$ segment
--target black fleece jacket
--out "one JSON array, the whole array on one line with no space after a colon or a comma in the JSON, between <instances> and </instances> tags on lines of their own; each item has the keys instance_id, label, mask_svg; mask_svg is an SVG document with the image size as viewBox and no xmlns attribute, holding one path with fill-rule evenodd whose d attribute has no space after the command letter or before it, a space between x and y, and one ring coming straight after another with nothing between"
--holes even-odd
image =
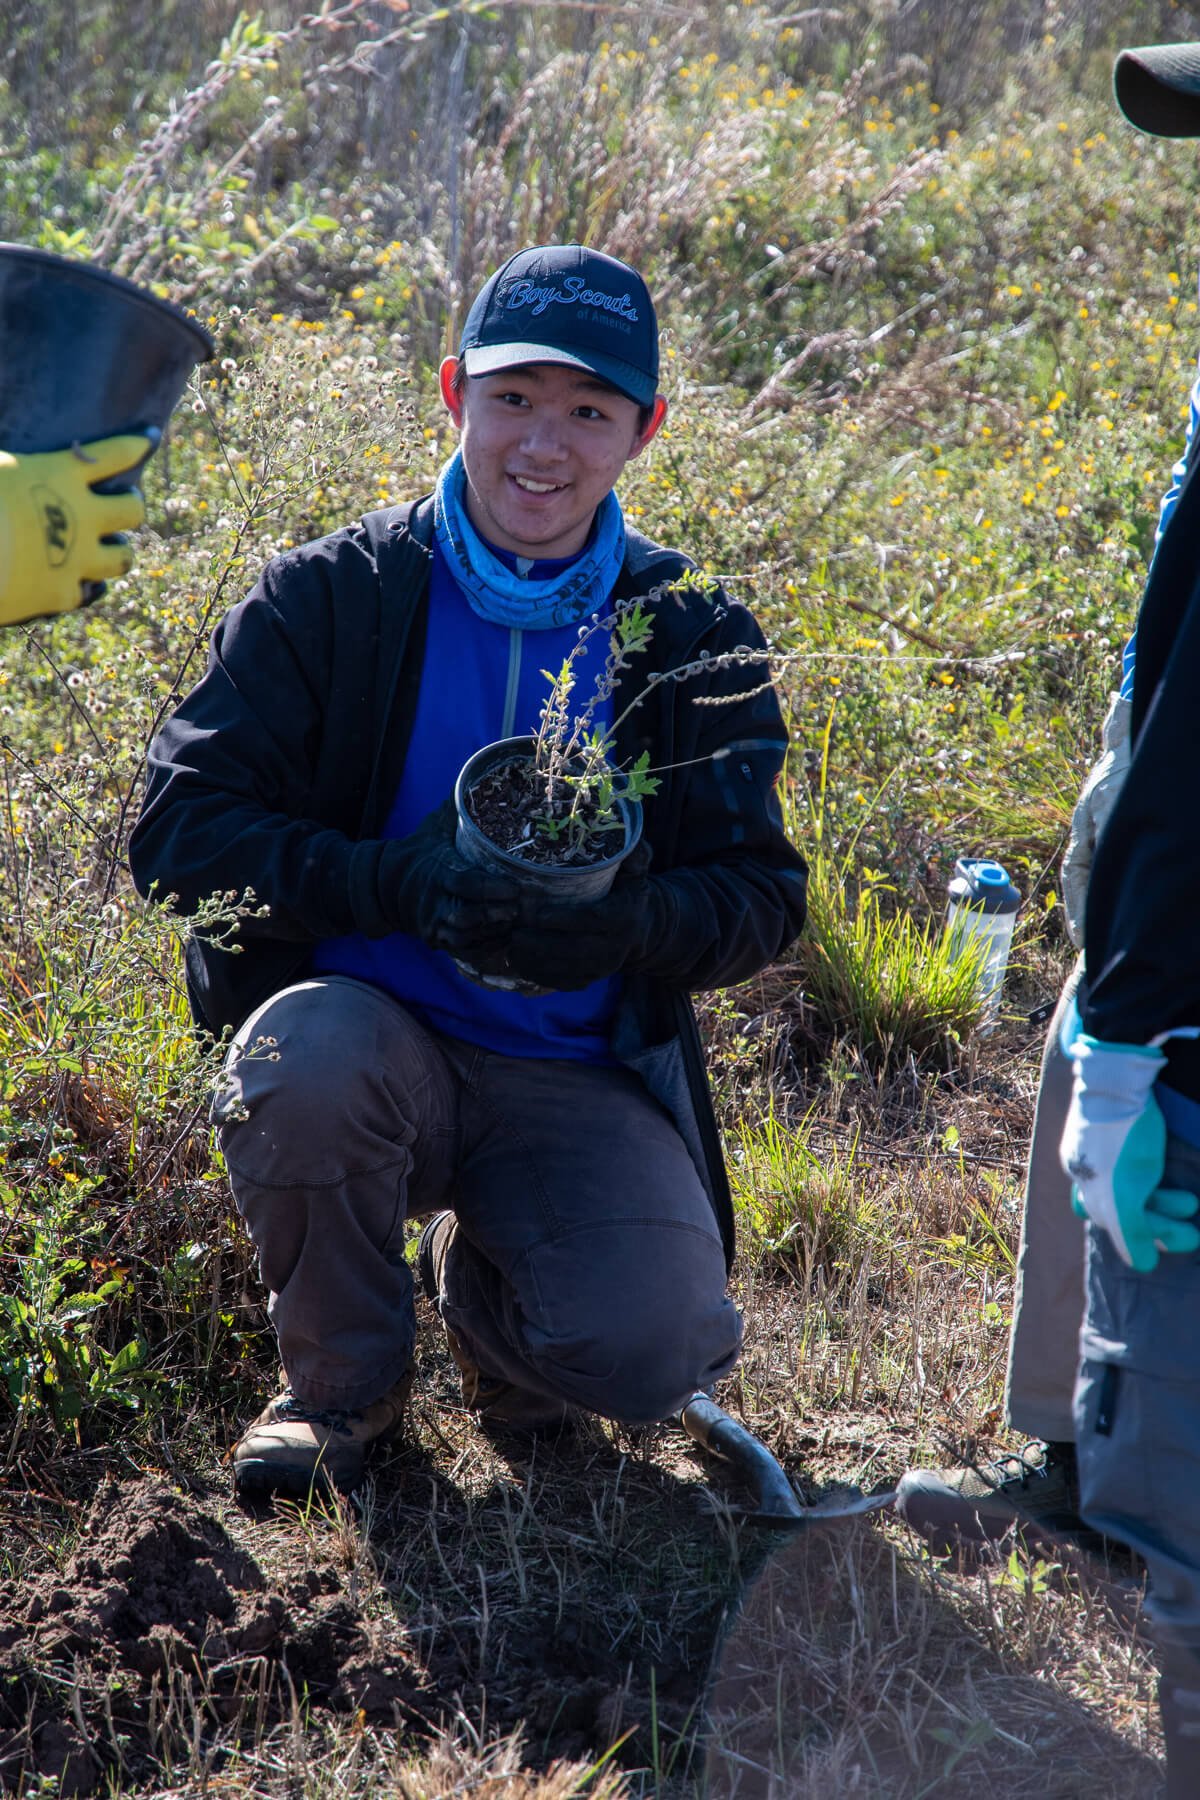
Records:
<instances>
[{"instance_id":1,"label":"black fleece jacket","mask_svg":"<svg viewBox=\"0 0 1200 1800\"><path fill-rule=\"evenodd\" d=\"M1200 805L1193 782L1200 767L1200 464L1192 455L1176 507L1154 556L1138 616L1131 726L1132 763L1096 849L1087 897L1085 945L1090 988L1081 1016L1085 1029L1105 1041L1141 1044L1172 1028L1200 1026ZM1167 1046L1171 1084L1200 1100L1200 1047L1178 1038Z\"/></svg>"},{"instance_id":2,"label":"black fleece jacket","mask_svg":"<svg viewBox=\"0 0 1200 1800\"><path fill-rule=\"evenodd\" d=\"M422 667L431 557L432 506L428 499L374 515L275 560L214 631L206 673L151 744L144 804L130 841L130 863L140 893L169 897L187 915L214 893L253 894L268 916L239 923L236 955L193 934L187 949L189 992L197 1022L213 1032L237 1027L267 996L301 976L316 940L355 931L380 937L397 927L389 907L394 844L380 836L403 767ZM618 730L617 755L622 764L648 749L652 765L674 764L643 809L654 872L667 875L689 924L678 962L653 978L630 977L614 1029L614 1046L674 1113L702 1171L732 1249L728 1196L689 993L744 980L780 954L803 925L805 864L785 836L775 789L787 739L765 662L706 671L676 682L668 674L688 663L764 646L749 611L693 578L687 560L630 531L617 596L647 595L655 630L615 696L615 714L656 675L644 700ZM431 811L446 796L430 793Z\"/></svg>"}]
</instances>

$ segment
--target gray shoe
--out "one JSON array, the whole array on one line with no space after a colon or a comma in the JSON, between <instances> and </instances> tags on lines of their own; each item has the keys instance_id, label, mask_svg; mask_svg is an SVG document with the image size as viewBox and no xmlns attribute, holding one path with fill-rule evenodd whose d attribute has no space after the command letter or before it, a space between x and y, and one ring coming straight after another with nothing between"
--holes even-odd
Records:
<instances>
[{"instance_id":1,"label":"gray shoe","mask_svg":"<svg viewBox=\"0 0 1200 1800\"><path fill-rule=\"evenodd\" d=\"M479 1415L481 1423L529 1435L554 1435L570 1425L571 1414L568 1406L500 1378L487 1375L475 1361L459 1335L441 1320L450 1352L460 1373L463 1405ZM424 1293L440 1313L445 1259L458 1225L453 1212L445 1211L432 1218L422 1231L418 1252L418 1269Z\"/></svg>"},{"instance_id":2,"label":"gray shoe","mask_svg":"<svg viewBox=\"0 0 1200 1800\"><path fill-rule=\"evenodd\" d=\"M899 1515L941 1555L958 1549L978 1549L1015 1535L1030 1541L1069 1543L1091 1552L1118 1548L1086 1524L1079 1511L1080 1498L1074 1445L1067 1443L1033 1444L1018 1454L1005 1456L979 1468L918 1470L908 1472L899 1484L895 1506Z\"/></svg>"},{"instance_id":3,"label":"gray shoe","mask_svg":"<svg viewBox=\"0 0 1200 1800\"><path fill-rule=\"evenodd\" d=\"M380 1399L359 1410L329 1410L305 1405L287 1387L274 1397L234 1445L232 1461L235 1492L240 1496L277 1493L303 1499L311 1493L350 1492L362 1481L367 1448L394 1436L401 1426L413 1379L411 1367Z\"/></svg>"}]
</instances>

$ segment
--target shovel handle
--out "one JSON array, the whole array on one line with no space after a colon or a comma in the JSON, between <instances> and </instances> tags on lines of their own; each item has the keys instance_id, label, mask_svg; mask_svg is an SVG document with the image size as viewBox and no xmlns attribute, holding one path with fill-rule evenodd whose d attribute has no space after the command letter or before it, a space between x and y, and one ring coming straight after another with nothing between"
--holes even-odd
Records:
<instances>
[{"instance_id":1,"label":"shovel handle","mask_svg":"<svg viewBox=\"0 0 1200 1800\"><path fill-rule=\"evenodd\" d=\"M748 1516L761 1523L807 1518L808 1512L781 1466L763 1443L702 1392L696 1392L681 1410L680 1421L685 1432L694 1440L731 1465L753 1491L757 1500L757 1510Z\"/></svg>"}]
</instances>

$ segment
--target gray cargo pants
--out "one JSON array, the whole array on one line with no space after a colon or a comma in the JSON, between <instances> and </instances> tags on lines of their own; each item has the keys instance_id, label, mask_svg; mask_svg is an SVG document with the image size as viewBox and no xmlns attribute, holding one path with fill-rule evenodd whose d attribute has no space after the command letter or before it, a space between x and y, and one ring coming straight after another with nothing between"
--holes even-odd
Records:
<instances>
[{"instance_id":1,"label":"gray cargo pants","mask_svg":"<svg viewBox=\"0 0 1200 1800\"><path fill-rule=\"evenodd\" d=\"M1058 1044L1062 1018L1082 979L1083 961L1080 957L1066 984L1047 1032L1029 1157L1012 1320L1006 1392L1006 1415L1011 1425L1032 1438L1068 1442L1076 1437L1072 1409L1084 1295L1084 1227L1071 1208L1071 1184L1059 1161L1059 1146L1072 1092L1073 1067Z\"/></svg>"},{"instance_id":2,"label":"gray cargo pants","mask_svg":"<svg viewBox=\"0 0 1200 1800\"><path fill-rule=\"evenodd\" d=\"M1106 1233L1088 1226L1087 1301L1075 1402L1082 1513L1093 1527L1135 1548L1151 1573L1147 1608L1158 1648L1168 1672L1181 1672L1195 1724L1200 1725L1200 1400L1196 1322L1200 1315L1200 1255L1163 1254L1153 1272L1137 1273L1122 1262ZM1162 1186L1200 1193L1200 1149L1169 1134Z\"/></svg>"},{"instance_id":3,"label":"gray cargo pants","mask_svg":"<svg viewBox=\"0 0 1200 1800\"><path fill-rule=\"evenodd\" d=\"M409 1365L414 1341L413 1280L404 1254L404 1221L410 1217L452 1207L460 1225L446 1256L441 1312L486 1376L632 1424L662 1419L733 1366L740 1347L740 1317L725 1292L725 1256L712 1204L673 1122L628 1069L501 1056L426 1030L389 994L338 975L303 981L276 994L245 1022L231 1049L212 1109L233 1192L259 1258L283 1365L295 1393L308 1404L352 1409L378 1399Z\"/></svg>"}]
</instances>

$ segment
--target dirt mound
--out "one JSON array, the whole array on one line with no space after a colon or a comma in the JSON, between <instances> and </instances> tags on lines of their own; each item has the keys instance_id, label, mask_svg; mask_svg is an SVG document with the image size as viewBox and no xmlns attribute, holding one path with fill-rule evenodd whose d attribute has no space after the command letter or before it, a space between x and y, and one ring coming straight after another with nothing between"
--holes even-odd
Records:
<instances>
[{"instance_id":1,"label":"dirt mound","mask_svg":"<svg viewBox=\"0 0 1200 1800\"><path fill-rule=\"evenodd\" d=\"M436 1712L423 1672L373 1640L371 1628L345 1597L334 1571L309 1569L280 1589L199 1503L157 1481L105 1485L86 1518L78 1547L61 1573L0 1585L0 1784L19 1789L34 1775L58 1776L62 1795L92 1793L113 1761L160 1749L155 1739L197 1717L227 1718L256 1692L266 1713L277 1712L291 1694L306 1696L309 1705L429 1726Z\"/></svg>"}]
</instances>

